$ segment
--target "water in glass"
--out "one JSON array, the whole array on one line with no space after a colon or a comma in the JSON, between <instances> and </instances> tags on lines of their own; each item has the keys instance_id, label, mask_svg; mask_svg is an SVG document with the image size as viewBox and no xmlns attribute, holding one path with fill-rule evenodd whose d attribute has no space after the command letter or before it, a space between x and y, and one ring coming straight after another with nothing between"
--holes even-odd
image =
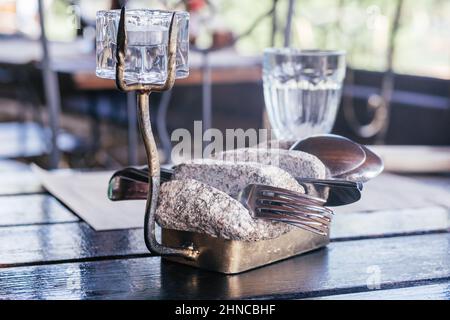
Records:
<instances>
[{"instance_id":1,"label":"water in glass","mask_svg":"<svg viewBox=\"0 0 450 320\"><path fill-rule=\"evenodd\" d=\"M269 49L265 51L264 66L264 94L267 111L272 128L277 138L282 139L299 139L310 135L330 132L334 123L341 95L342 83L345 72L344 54L339 52L309 51L297 51L293 49Z\"/></svg>"}]
</instances>

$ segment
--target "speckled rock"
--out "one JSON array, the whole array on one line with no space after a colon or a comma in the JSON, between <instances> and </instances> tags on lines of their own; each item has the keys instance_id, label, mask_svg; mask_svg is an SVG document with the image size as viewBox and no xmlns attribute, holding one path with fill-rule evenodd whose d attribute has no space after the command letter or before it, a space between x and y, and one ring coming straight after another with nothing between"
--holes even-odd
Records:
<instances>
[{"instance_id":1,"label":"speckled rock","mask_svg":"<svg viewBox=\"0 0 450 320\"><path fill-rule=\"evenodd\" d=\"M327 174L325 165L316 157L307 153L299 151L290 151L281 149L269 148L271 149L259 148L242 148L244 149L239 149L222 152L215 155L214 158L222 160L231 161L257 162L263 164L276 166L286 171L295 177L313 178L320 179L325 179Z\"/></svg>"},{"instance_id":2,"label":"speckled rock","mask_svg":"<svg viewBox=\"0 0 450 320\"><path fill-rule=\"evenodd\" d=\"M162 185L157 210L157 221L164 228L204 233L217 237L236 240L253 241L275 238L295 228L283 223L278 223L252 217L246 208L234 199L245 186L250 183L260 183L302 192L302 188L292 176L315 178L325 178L325 167L315 156L299 151L290 151L278 149L265 149L249 148L230 151L218 155L218 159L212 160L200 160L179 165L175 169L173 180Z\"/></svg>"},{"instance_id":3,"label":"speckled rock","mask_svg":"<svg viewBox=\"0 0 450 320\"><path fill-rule=\"evenodd\" d=\"M241 190L251 183L268 185L287 189L299 192L304 193L305 191L290 174L278 167L251 162L229 162L217 160L206 159L204 160L196 160L178 165L174 169L173 180L193 179L211 186L224 192L234 198L236 198Z\"/></svg>"},{"instance_id":4,"label":"speckled rock","mask_svg":"<svg viewBox=\"0 0 450 320\"><path fill-rule=\"evenodd\" d=\"M286 224L268 221L261 219L254 219L243 205L225 193L215 188L192 179L185 180L174 180L164 183L161 187L156 216L158 224L165 228L195 232L200 233L205 233L209 235L226 239L248 241L254 241L275 238L291 230L293 227Z\"/></svg>"}]
</instances>

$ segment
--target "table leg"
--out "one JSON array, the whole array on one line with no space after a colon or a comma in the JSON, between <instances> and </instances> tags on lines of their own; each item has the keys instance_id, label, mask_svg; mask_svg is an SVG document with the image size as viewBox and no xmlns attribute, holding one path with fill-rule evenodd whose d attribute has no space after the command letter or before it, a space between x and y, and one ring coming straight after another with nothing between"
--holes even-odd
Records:
<instances>
[{"instance_id":1,"label":"table leg","mask_svg":"<svg viewBox=\"0 0 450 320\"><path fill-rule=\"evenodd\" d=\"M50 127L52 135L51 138L51 151L49 165L51 169L58 167L60 156L60 152L58 148L57 142L59 130L60 104L60 98L59 85L57 75L51 68L50 54L48 48L48 42L46 37L43 0L38 0L39 10L39 15L41 31L41 43L43 52L42 65L43 78L49 114Z\"/></svg>"}]
</instances>

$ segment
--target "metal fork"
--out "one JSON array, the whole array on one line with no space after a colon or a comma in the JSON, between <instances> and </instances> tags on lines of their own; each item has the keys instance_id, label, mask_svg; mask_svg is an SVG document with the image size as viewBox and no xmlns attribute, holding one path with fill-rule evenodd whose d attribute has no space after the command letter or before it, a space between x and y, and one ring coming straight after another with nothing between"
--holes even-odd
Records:
<instances>
[{"instance_id":1,"label":"metal fork","mask_svg":"<svg viewBox=\"0 0 450 320\"><path fill-rule=\"evenodd\" d=\"M238 200L251 212L254 217L259 218L267 219L279 222L283 222L321 235L327 235L333 211L323 206L326 200L280 188L257 184L250 184L243 189L239 195Z\"/></svg>"}]
</instances>

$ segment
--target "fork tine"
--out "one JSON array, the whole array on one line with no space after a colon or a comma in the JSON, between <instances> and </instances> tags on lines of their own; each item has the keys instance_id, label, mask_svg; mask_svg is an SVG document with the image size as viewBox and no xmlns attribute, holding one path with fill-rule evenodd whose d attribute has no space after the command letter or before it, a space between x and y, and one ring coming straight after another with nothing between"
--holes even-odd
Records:
<instances>
[{"instance_id":1,"label":"fork tine","mask_svg":"<svg viewBox=\"0 0 450 320\"><path fill-rule=\"evenodd\" d=\"M277 214L263 213L265 214L258 214L258 217L265 219L286 223L321 235L327 235L329 230L328 225L320 224L315 224L309 221L302 220L288 217L284 217L280 218L281 217Z\"/></svg>"},{"instance_id":2,"label":"fork tine","mask_svg":"<svg viewBox=\"0 0 450 320\"><path fill-rule=\"evenodd\" d=\"M334 213L331 209L324 207L326 200L308 195L284 189L269 186L261 185L255 185L256 190L259 198L269 201L277 202L296 207L303 206L301 207L307 206L311 210L322 212L325 211L330 215L334 215Z\"/></svg>"},{"instance_id":3,"label":"fork tine","mask_svg":"<svg viewBox=\"0 0 450 320\"><path fill-rule=\"evenodd\" d=\"M288 223L304 224L312 228L323 230L327 230L329 229L329 225L325 223L323 223L312 221L306 218L297 217L284 214L275 213L271 212L262 212L257 214L258 217L263 217L266 219L272 219L278 221L282 221Z\"/></svg>"},{"instance_id":4,"label":"fork tine","mask_svg":"<svg viewBox=\"0 0 450 320\"><path fill-rule=\"evenodd\" d=\"M266 196L258 196L257 199L258 199L260 203L266 202L273 203L273 202L292 207L293 208L303 208L307 209L311 211L323 213L325 215L333 215L333 211L323 206L315 205L314 204L307 201L295 201L287 199L274 196L275 197L268 196L264 195Z\"/></svg>"},{"instance_id":5,"label":"fork tine","mask_svg":"<svg viewBox=\"0 0 450 320\"><path fill-rule=\"evenodd\" d=\"M313 200L311 200L305 197L297 196L296 198L289 196L282 195L277 193L265 192L259 192L258 197L263 197L280 199L288 202L299 203L309 204L317 206L323 206L323 203L320 203Z\"/></svg>"},{"instance_id":6,"label":"fork tine","mask_svg":"<svg viewBox=\"0 0 450 320\"><path fill-rule=\"evenodd\" d=\"M331 220L330 216L333 212L329 209L315 204L308 201L311 197L301 197L302 194L299 195L289 191L282 191L278 193L288 194L295 194L295 196L298 200L296 201L290 198L281 198L276 196L270 196L264 195L264 191L271 189L275 189L282 190L282 189L257 185L255 187L257 192L252 194L257 196L253 198L253 207L256 209L287 214L295 217L301 216L310 220L328 224ZM314 200L319 198L312 198Z\"/></svg>"},{"instance_id":7,"label":"fork tine","mask_svg":"<svg viewBox=\"0 0 450 320\"><path fill-rule=\"evenodd\" d=\"M297 201L298 200L306 200L322 205L327 201L324 199L301 193L285 189L270 186L264 185L255 185L260 193L273 193L280 196L288 198L291 198Z\"/></svg>"},{"instance_id":8,"label":"fork tine","mask_svg":"<svg viewBox=\"0 0 450 320\"><path fill-rule=\"evenodd\" d=\"M305 214L312 217L317 217L325 219L328 221L331 221L331 216L328 211L322 210L318 207L315 207L313 211L309 206L296 205L284 204L277 201L273 201L265 202L258 198L256 201L255 206L257 208L265 209L275 211L291 212L294 213Z\"/></svg>"},{"instance_id":9,"label":"fork tine","mask_svg":"<svg viewBox=\"0 0 450 320\"><path fill-rule=\"evenodd\" d=\"M329 230L329 225L331 221L332 210L324 207L325 200L291 191L264 185L256 184L250 184L242 190L239 196L239 201L252 213L255 218L260 218L287 223L312 232L323 235L327 235Z\"/></svg>"},{"instance_id":10,"label":"fork tine","mask_svg":"<svg viewBox=\"0 0 450 320\"><path fill-rule=\"evenodd\" d=\"M274 214L283 215L288 215L293 217L297 217L320 223L328 224L331 222L331 218L323 215L306 210L289 208L290 207L271 205L267 205L263 206L256 206L255 209L259 212L263 211L270 212Z\"/></svg>"},{"instance_id":11,"label":"fork tine","mask_svg":"<svg viewBox=\"0 0 450 320\"><path fill-rule=\"evenodd\" d=\"M271 217L280 221L288 223L302 224L307 225L313 228L324 230L328 230L329 226L328 224L317 222L311 221L308 219L304 219L287 215L271 214L264 214L265 218Z\"/></svg>"},{"instance_id":12,"label":"fork tine","mask_svg":"<svg viewBox=\"0 0 450 320\"><path fill-rule=\"evenodd\" d=\"M284 208L282 210L278 209L272 210L274 209L268 209L274 211L276 212L274 213L287 215L293 217L297 217L310 220L310 221L317 222L321 224L330 224L331 222L331 218L318 214L307 212L309 211L289 210L288 210Z\"/></svg>"},{"instance_id":13,"label":"fork tine","mask_svg":"<svg viewBox=\"0 0 450 320\"><path fill-rule=\"evenodd\" d=\"M308 225L302 224L300 223L290 222L288 223L299 228L301 228L315 233L323 236L327 236L328 234L328 228L327 228L324 230L317 228L312 227Z\"/></svg>"}]
</instances>

